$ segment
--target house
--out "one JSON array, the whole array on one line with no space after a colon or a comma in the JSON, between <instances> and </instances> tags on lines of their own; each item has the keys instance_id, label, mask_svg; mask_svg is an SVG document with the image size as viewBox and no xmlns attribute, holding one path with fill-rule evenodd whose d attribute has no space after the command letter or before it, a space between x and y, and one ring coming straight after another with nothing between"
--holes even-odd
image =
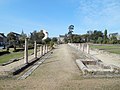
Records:
<instances>
[{"instance_id":1,"label":"house","mask_svg":"<svg viewBox=\"0 0 120 90\"><path fill-rule=\"evenodd\" d=\"M65 35L59 35L58 42L62 44L62 43L66 43L64 41Z\"/></svg>"},{"instance_id":2,"label":"house","mask_svg":"<svg viewBox=\"0 0 120 90\"><path fill-rule=\"evenodd\" d=\"M7 37L3 34L5 33L0 33L0 46L2 46L6 44L7 42Z\"/></svg>"},{"instance_id":3,"label":"house","mask_svg":"<svg viewBox=\"0 0 120 90\"><path fill-rule=\"evenodd\" d=\"M18 43L21 36L20 34L14 32L10 32L13 33L16 38L16 40Z\"/></svg>"},{"instance_id":4,"label":"house","mask_svg":"<svg viewBox=\"0 0 120 90\"><path fill-rule=\"evenodd\" d=\"M14 35L15 39L15 41L14 42L8 39L10 39L11 36L6 38L9 40L8 44L10 46L14 44L14 43L18 44L19 44L21 35L17 33L13 32L11 32L8 34Z\"/></svg>"},{"instance_id":5,"label":"house","mask_svg":"<svg viewBox=\"0 0 120 90\"><path fill-rule=\"evenodd\" d=\"M109 38L113 37L113 36L117 38L117 40L120 40L120 35L117 33L110 33L109 36Z\"/></svg>"}]
</instances>

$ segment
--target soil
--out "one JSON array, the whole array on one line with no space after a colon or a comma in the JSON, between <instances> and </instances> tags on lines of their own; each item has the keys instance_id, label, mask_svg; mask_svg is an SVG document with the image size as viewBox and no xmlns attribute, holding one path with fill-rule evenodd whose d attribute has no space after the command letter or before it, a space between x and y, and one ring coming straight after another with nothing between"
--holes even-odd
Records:
<instances>
[{"instance_id":1,"label":"soil","mask_svg":"<svg viewBox=\"0 0 120 90\"><path fill-rule=\"evenodd\" d=\"M78 51L72 48L68 45L67 44L63 44L61 45L60 45L51 52L53 52L51 56L45 60L45 62L38 67L29 77L23 80L10 79L0 80L0 90L119 90L120 88L120 78L92 78L86 79L82 77L82 73L81 72L77 66L75 62L76 59L82 58L84 59L85 57L82 52L78 52Z\"/></svg>"}]
</instances>

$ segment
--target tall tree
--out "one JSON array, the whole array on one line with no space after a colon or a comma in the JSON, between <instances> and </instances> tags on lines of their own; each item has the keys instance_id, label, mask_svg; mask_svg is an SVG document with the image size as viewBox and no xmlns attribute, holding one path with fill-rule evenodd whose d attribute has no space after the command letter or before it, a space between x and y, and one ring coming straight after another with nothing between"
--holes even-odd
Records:
<instances>
[{"instance_id":1,"label":"tall tree","mask_svg":"<svg viewBox=\"0 0 120 90\"><path fill-rule=\"evenodd\" d=\"M104 38L103 43L106 44L108 40L107 35L107 29L105 29L104 34Z\"/></svg>"},{"instance_id":2,"label":"tall tree","mask_svg":"<svg viewBox=\"0 0 120 90\"><path fill-rule=\"evenodd\" d=\"M68 36L68 37L71 43L73 41L73 37L72 33L74 29L74 25L71 25L67 28L69 29Z\"/></svg>"}]
</instances>

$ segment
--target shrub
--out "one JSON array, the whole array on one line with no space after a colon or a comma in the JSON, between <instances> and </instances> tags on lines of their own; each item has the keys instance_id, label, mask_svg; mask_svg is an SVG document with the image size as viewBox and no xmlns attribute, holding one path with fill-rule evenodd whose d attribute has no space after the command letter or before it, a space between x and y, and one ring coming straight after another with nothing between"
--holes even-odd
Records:
<instances>
[{"instance_id":1,"label":"shrub","mask_svg":"<svg viewBox=\"0 0 120 90\"><path fill-rule=\"evenodd\" d=\"M7 51L2 51L1 53L0 51L0 56L5 54L9 54L11 52Z\"/></svg>"}]
</instances>

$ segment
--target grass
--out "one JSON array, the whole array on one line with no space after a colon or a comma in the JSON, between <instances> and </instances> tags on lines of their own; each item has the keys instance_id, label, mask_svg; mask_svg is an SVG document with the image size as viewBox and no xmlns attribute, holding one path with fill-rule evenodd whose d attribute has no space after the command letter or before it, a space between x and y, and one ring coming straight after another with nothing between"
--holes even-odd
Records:
<instances>
[{"instance_id":1,"label":"grass","mask_svg":"<svg viewBox=\"0 0 120 90\"><path fill-rule=\"evenodd\" d=\"M13 52L13 49L10 49L10 51L11 53L6 55L0 56L0 63L4 63L10 60L10 59L19 58L24 56L24 51L18 52ZM31 50L28 50L28 51L29 56L32 52L33 54L33 49L29 49Z\"/></svg>"},{"instance_id":2,"label":"grass","mask_svg":"<svg viewBox=\"0 0 120 90\"><path fill-rule=\"evenodd\" d=\"M90 48L95 49L104 50L111 53L120 54L120 45L91 45Z\"/></svg>"},{"instance_id":3,"label":"grass","mask_svg":"<svg viewBox=\"0 0 120 90\"><path fill-rule=\"evenodd\" d=\"M0 49L0 52L6 51L6 49Z\"/></svg>"}]
</instances>

